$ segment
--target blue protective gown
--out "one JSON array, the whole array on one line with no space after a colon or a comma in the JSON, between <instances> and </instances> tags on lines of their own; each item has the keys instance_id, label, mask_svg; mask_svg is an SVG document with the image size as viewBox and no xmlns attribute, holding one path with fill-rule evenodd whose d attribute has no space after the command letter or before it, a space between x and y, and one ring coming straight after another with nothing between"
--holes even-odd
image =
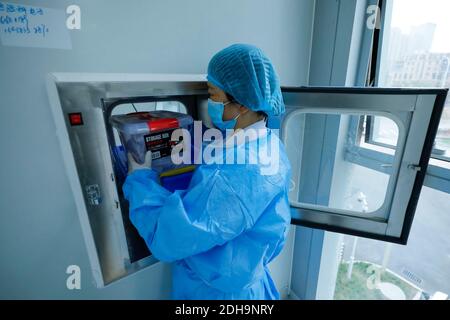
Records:
<instances>
[{"instance_id":1,"label":"blue protective gown","mask_svg":"<svg viewBox=\"0 0 450 320\"><path fill-rule=\"evenodd\" d=\"M267 266L280 252L285 242L290 224L290 212L288 200L288 184L290 177L290 167L282 142L267 128L265 135L233 147L224 148L224 157L242 150L254 155L258 151L268 147L267 138L274 137L279 145L279 167L273 175L261 175L262 164L206 164L198 166L187 190L170 193L158 183L158 174L150 169L137 170L128 176L123 187L124 193L130 204L130 219L155 257L162 261L173 262L173 276L172 299L279 299L279 295Z\"/></svg>"}]
</instances>

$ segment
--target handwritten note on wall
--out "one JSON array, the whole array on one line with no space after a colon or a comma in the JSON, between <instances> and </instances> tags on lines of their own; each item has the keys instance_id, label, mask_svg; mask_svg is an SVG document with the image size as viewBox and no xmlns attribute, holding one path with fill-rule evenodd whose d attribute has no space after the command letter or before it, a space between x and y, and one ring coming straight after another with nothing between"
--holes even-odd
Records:
<instances>
[{"instance_id":1,"label":"handwritten note on wall","mask_svg":"<svg viewBox=\"0 0 450 320\"><path fill-rule=\"evenodd\" d=\"M1 44L5 46L38 47L47 48L72 49L69 32L66 27L66 18L64 10L55 9L0 2L0 36Z\"/></svg>"}]
</instances>

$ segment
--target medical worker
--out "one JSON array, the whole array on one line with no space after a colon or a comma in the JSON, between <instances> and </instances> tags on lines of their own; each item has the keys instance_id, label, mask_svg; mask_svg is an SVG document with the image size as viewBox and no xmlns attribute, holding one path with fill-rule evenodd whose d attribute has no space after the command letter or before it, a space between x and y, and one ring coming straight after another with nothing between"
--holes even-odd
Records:
<instances>
[{"instance_id":1,"label":"medical worker","mask_svg":"<svg viewBox=\"0 0 450 320\"><path fill-rule=\"evenodd\" d=\"M219 51L208 64L208 112L215 126L220 130L232 129L233 135L223 139L233 138L234 134L255 130L258 135L235 144L225 144L223 152L216 157L227 157L241 151L251 154L261 160L259 151L278 150L269 156L278 165L270 173L263 172L267 162L229 164L219 161L198 165L187 190L170 192L159 184L158 174L151 169L151 156L147 154L146 163L140 166L129 155L129 174L123 186L124 194L130 205L130 219L155 257L162 261L173 262L172 299L279 299L279 294L267 266L282 250L290 224L290 216L288 198L288 183L290 179L290 167L284 148L277 135L266 127L267 117L283 115L285 109L280 88L279 80L271 62L261 50L251 45L236 44ZM268 147L274 140L279 148Z\"/></svg>"}]
</instances>

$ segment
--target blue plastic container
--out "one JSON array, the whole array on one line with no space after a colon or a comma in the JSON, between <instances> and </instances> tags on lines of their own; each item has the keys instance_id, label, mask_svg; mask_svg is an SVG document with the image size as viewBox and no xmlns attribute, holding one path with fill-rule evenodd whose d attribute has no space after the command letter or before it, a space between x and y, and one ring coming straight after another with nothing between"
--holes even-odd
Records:
<instances>
[{"instance_id":1,"label":"blue plastic container","mask_svg":"<svg viewBox=\"0 0 450 320\"><path fill-rule=\"evenodd\" d=\"M114 115L110 117L110 124L117 130L124 149L131 154L136 162L143 165L147 151L152 151L152 168L160 173L165 171L183 166L173 164L171 160L171 152L173 147L182 141L172 141L172 133L177 129L184 129L190 132L192 137L193 124L193 120L191 116L181 113L166 111L153 111L149 112L140 112L121 115ZM121 149L116 151L120 153Z\"/></svg>"},{"instance_id":2,"label":"blue plastic container","mask_svg":"<svg viewBox=\"0 0 450 320\"><path fill-rule=\"evenodd\" d=\"M188 187L192 177L194 171L190 171L190 172L183 173L176 175L171 176L161 177L160 178L161 185L167 189L168 191L173 192L176 190L186 190Z\"/></svg>"}]
</instances>

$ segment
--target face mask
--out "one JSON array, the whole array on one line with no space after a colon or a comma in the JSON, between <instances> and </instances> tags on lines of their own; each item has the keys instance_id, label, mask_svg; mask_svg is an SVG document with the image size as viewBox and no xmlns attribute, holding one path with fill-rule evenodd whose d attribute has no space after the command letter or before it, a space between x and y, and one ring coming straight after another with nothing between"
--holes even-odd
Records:
<instances>
[{"instance_id":1,"label":"face mask","mask_svg":"<svg viewBox=\"0 0 450 320\"><path fill-rule=\"evenodd\" d=\"M226 102L225 104L221 102L216 102L210 99L208 99L208 112L214 125L221 130L232 129L235 127L237 120L240 115L241 114L237 114L237 115L234 119L226 121L222 120L224 109L225 106L231 103L232 102Z\"/></svg>"}]
</instances>

